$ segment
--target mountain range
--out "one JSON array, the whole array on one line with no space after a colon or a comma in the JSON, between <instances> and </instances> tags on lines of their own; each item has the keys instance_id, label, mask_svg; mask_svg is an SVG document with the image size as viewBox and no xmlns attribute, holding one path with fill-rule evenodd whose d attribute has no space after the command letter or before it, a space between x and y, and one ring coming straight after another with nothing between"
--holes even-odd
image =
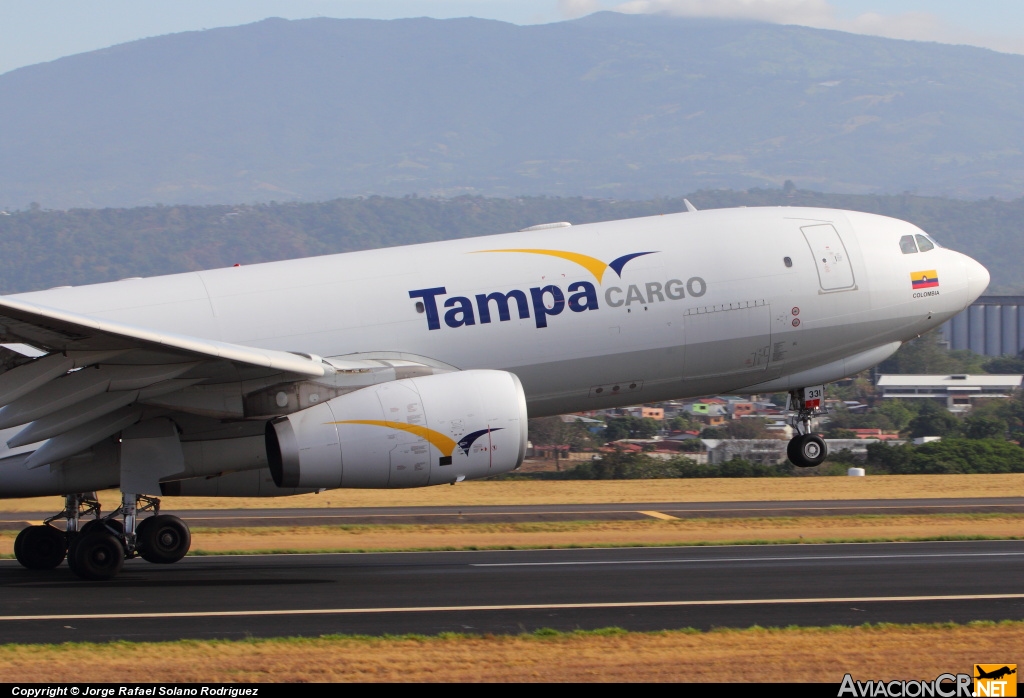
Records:
<instances>
[{"instance_id":1,"label":"mountain range","mask_svg":"<svg viewBox=\"0 0 1024 698\"><path fill-rule=\"evenodd\" d=\"M549 222L566 221L576 224L686 211L682 196L639 201L570 197L485 197L464 195L445 199L408 196L393 198L375 196L303 203L297 202L245 205L187 205L123 208L47 210L37 207L0 214L0 294L228 266L507 232ZM892 216L917 224L947 246L966 253L984 263L993 277L988 293L1024 294L1020 222L1024 217L1024 197L1011 201L991 199L968 201L937 197L829 194L790 188L745 191L705 190L686 195L700 209L745 206L809 206L855 210Z\"/></svg>"},{"instance_id":2,"label":"mountain range","mask_svg":"<svg viewBox=\"0 0 1024 698\"><path fill-rule=\"evenodd\" d=\"M153 37L0 74L0 208L53 208L306 201L363 196L541 195L641 199L723 188L779 187L788 178L801 188L850 194L911 193L962 198L1015 198L1024 193L1024 57L970 47L903 41L794 26L600 13L576 20L528 27L488 20L266 20L254 24Z\"/></svg>"}]
</instances>

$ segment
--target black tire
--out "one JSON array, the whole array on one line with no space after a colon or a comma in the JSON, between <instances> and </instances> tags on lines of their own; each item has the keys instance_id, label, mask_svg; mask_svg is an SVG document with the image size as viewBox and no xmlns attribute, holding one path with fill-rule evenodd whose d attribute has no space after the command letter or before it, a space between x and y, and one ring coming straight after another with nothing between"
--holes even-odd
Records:
<instances>
[{"instance_id":1,"label":"black tire","mask_svg":"<svg viewBox=\"0 0 1024 698\"><path fill-rule=\"evenodd\" d=\"M80 532L76 532L68 535L68 548L66 558L68 567L73 573L77 575L75 564L75 554L76 543L80 540L81 536Z\"/></svg>"},{"instance_id":2,"label":"black tire","mask_svg":"<svg viewBox=\"0 0 1024 698\"><path fill-rule=\"evenodd\" d=\"M155 517L151 516L143 519L137 520L136 525L136 540L141 539L145 534L145 530L153 523L151 523Z\"/></svg>"},{"instance_id":3,"label":"black tire","mask_svg":"<svg viewBox=\"0 0 1024 698\"><path fill-rule=\"evenodd\" d=\"M86 580L97 581L109 580L117 575L123 566L125 554L124 546L118 538L105 531L93 531L79 536L72 547L73 562L69 560L72 571L79 577Z\"/></svg>"},{"instance_id":4,"label":"black tire","mask_svg":"<svg viewBox=\"0 0 1024 698\"><path fill-rule=\"evenodd\" d=\"M795 466L805 468L820 465L827 456L827 446L822 438L814 434L805 434L792 438L787 447L787 455L789 459Z\"/></svg>"},{"instance_id":5,"label":"black tire","mask_svg":"<svg viewBox=\"0 0 1024 698\"><path fill-rule=\"evenodd\" d=\"M179 517L168 515L158 515L145 520L145 525L137 528L137 548L140 556L150 562L160 564L170 564L178 561L186 555L191 545L191 535L187 526Z\"/></svg>"},{"instance_id":6,"label":"black tire","mask_svg":"<svg viewBox=\"0 0 1024 698\"><path fill-rule=\"evenodd\" d=\"M67 538L65 533L49 525L35 525L23 529L17 537L14 546L16 558L25 568L32 570L44 570L53 569L60 565L64 559L67 551Z\"/></svg>"},{"instance_id":7,"label":"black tire","mask_svg":"<svg viewBox=\"0 0 1024 698\"><path fill-rule=\"evenodd\" d=\"M21 557L21 544L24 539L24 535L27 528L26 529L22 529L16 537L13 548L14 554L16 559L20 561Z\"/></svg>"}]
</instances>

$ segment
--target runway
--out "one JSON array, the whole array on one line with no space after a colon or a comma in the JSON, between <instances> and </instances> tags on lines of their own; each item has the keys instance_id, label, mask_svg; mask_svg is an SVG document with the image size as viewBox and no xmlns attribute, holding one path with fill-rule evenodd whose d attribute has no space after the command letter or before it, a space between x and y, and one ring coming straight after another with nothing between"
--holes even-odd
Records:
<instances>
[{"instance_id":1,"label":"runway","mask_svg":"<svg viewBox=\"0 0 1024 698\"><path fill-rule=\"evenodd\" d=\"M514 505L453 507L443 506L302 509L290 508L230 510L179 510L165 508L165 513L174 513L182 518L192 527L311 526L369 524L417 524L535 522L581 520L640 520L652 518L718 518L909 514L966 513L1024 513L1024 497L974 498L867 500L772 501L768 502L659 502L593 504ZM19 530L31 521L41 521L55 512L0 513L0 530Z\"/></svg>"},{"instance_id":2,"label":"runway","mask_svg":"<svg viewBox=\"0 0 1024 698\"><path fill-rule=\"evenodd\" d=\"M547 626L563 630L617 626L633 630L764 626L1024 619L1024 541L971 542L744 546L416 553L191 557L168 567L130 560L119 578L107 583L86 583L73 578L66 566L48 573L28 572L12 561L0 561L0 637L6 642L39 642L227 638L344 633L517 633Z\"/></svg>"}]
</instances>

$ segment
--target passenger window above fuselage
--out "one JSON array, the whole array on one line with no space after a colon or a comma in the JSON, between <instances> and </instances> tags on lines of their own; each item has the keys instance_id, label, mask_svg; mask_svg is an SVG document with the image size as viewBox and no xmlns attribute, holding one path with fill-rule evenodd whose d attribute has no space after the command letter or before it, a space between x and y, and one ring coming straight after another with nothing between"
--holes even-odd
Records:
<instances>
[{"instance_id":1,"label":"passenger window above fuselage","mask_svg":"<svg viewBox=\"0 0 1024 698\"><path fill-rule=\"evenodd\" d=\"M906 235L900 238L900 247L903 254L908 254L917 253L918 250L914 240L914 236L910 235Z\"/></svg>"}]
</instances>

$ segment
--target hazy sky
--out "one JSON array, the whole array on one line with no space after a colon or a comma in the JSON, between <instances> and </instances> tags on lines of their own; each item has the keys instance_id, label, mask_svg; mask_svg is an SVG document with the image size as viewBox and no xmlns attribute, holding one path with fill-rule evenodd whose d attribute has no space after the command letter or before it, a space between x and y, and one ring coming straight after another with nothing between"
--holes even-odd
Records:
<instances>
[{"instance_id":1,"label":"hazy sky","mask_svg":"<svg viewBox=\"0 0 1024 698\"><path fill-rule=\"evenodd\" d=\"M978 45L1002 51L1024 53L1024 2L1018 0L742 0L172 0L0 0L0 73L23 66L150 36L221 26L245 24L273 16L292 19L311 17L359 17L384 19L425 16L440 18L471 16L496 19L520 24L547 23L580 16L597 10L610 9L624 12L743 18L828 28L900 38Z\"/></svg>"}]
</instances>

